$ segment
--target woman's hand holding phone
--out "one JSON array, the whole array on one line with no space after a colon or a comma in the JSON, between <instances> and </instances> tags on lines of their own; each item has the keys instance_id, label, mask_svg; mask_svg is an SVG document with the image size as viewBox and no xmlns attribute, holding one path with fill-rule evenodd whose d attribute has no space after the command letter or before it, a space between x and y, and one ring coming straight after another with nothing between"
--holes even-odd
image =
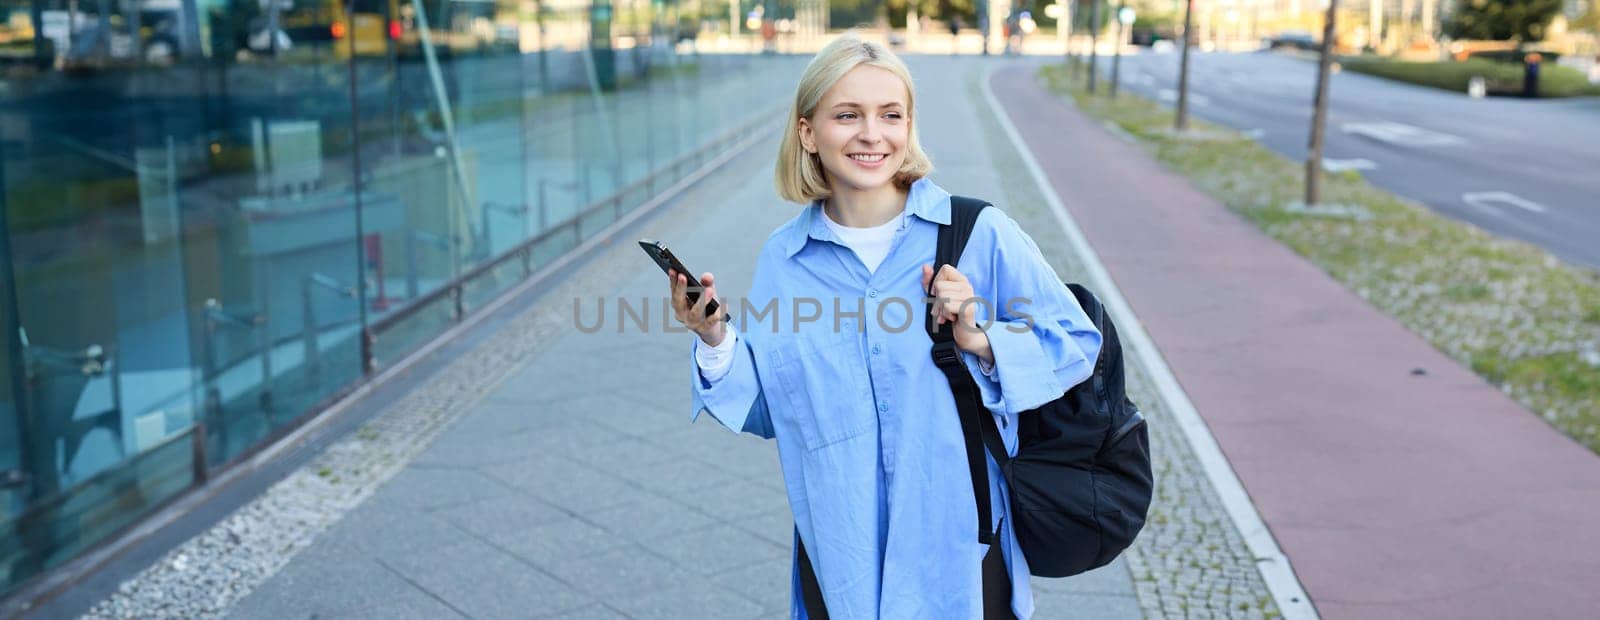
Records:
<instances>
[{"instance_id":1,"label":"woman's hand holding phone","mask_svg":"<svg viewBox=\"0 0 1600 620\"><path fill-rule=\"evenodd\" d=\"M691 303L688 297L690 285L686 275L674 269L668 271L668 276L671 281L672 303L676 319L687 328L696 333L705 344L712 346L718 346L726 336L726 304L719 304L715 312L708 317L706 313L706 305L717 296L714 287L714 275L708 272L701 275L698 284L703 288L699 291L698 300Z\"/></svg>"}]
</instances>

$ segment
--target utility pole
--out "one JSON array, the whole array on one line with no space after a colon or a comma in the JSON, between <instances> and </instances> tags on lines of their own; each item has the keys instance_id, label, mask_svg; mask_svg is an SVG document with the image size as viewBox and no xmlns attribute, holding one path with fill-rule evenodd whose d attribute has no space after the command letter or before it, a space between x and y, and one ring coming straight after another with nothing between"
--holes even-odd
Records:
<instances>
[{"instance_id":1,"label":"utility pole","mask_svg":"<svg viewBox=\"0 0 1600 620\"><path fill-rule=\"evenodd\" d=\"M1193 8L1194 0L1185 0L1185 10L1184 25L1182 33L1182 42L1175 128L1178 131L1186 131L1188 127L1188 79L1190 50L1192 37L1191 32L1193 21Z\"/></svg>"},{"instance_id":2,"label":"utility pole","mask_svg":"<svg viewBox=\"0 0 1600 620\"><path fill-rule=\"evenodd\" d=\"M1323 32L1314 98L1314 109L1306 162L1306 185L1305 206L1309 208L1321 204L1321 191L1320 182L1323 146L1326 120L1330 68L1335 35L1336 15L1338 0L1329 0Z\"/></svg>"},{"instance_id":3,"label":"utility pole","mask_svg":"<svg viewBox=\"0 0 1600 620\"><path fill-rule=\"evenodd\" d=\"M1090 0L1091 4L1089 23L1089 30L1091 42L1087 83L1088 92L1092 95L1096 93L1097 75L1097 40L1100 22L1100 0Z\"/></svg>"}]
</instances>

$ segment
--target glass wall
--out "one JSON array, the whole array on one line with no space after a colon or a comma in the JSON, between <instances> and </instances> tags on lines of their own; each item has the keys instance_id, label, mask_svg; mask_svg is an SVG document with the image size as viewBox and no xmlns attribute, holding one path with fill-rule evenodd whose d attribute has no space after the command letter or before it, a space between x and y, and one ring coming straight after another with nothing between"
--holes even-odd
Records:
<instances>
[{"instance_id":1,"label":"glass wall","mask_svg":"<svg viewBox=\"0 0 1600 620\"><path fill-rule=\"evenodd\" d=\"M77 554L292 427L365 376L400 358L740 139L751 123L767 127L804 64L805 58L715 54L702 40L728 5L617 0L0 0L0 359L0 595Z\"/></svg>"}]
</instances>

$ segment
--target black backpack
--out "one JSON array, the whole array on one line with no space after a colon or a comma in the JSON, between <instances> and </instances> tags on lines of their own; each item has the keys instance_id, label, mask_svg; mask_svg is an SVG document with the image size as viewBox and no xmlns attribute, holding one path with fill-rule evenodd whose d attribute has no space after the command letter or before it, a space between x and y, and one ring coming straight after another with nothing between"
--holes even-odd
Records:
<instances>
[{"instance_id":1,"label":"black backpack","mask_svg":"<svg viewBox=\"0 0 1600 620\"><path fill-rule=\"evenodd\" d=\"M979 520L979 542L991 544L991 516L985 445L1009 482L1012 525L1033 576L1067 577L1105 565L1129 546L1143 527L1152 496L1153 482L1145 418L1125 395L1122 356L1117 333L1102 304L1084 286L1066 284L1102 335L1102 346L1091 377L1068 390L1062 397L1018 416L1018 454L1009 458L992 415L983 405L977 385L962 360L947 327L934 328L931 316L927 319L934 361L948 378L960 415ZM935 274L945 264L956 264L978 216L988 204L971 198L951 197L951 225L941 227L934 266Z\"/></svg>"}]
</instances>

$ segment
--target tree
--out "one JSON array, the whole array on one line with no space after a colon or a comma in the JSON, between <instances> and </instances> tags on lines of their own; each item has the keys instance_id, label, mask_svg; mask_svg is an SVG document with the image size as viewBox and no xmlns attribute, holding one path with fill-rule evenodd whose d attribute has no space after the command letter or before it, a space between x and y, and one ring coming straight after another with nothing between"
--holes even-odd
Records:
<instances>
[{"instance_id":1,"label":"tree","mask_svg":"<svg viewBox=\"0 0 1600 620\"><path fill-rule=\"evenodd\" d=\"M1194 0L1186 0L1183 27L1181 34L1182 40L1175 128L1178 132L1188 130L1188 86L1190 49L1193 38L1192 34L1193 12Z\"/></svg>"},{"instance_id":2,"label":"tree","mask_svg":"<svg viewBox=\"0 0 1600 620\"><path fill-rule=\"evenodd\" d=\"M1505 41L1513 40L1522 43L1544 40L1550 22L1562 9L1563 0L1458 0L1457 9L1445 22L1443 30L1446 35L1454 39L1500 40Z\"/></svg>"},{"instance_id":3,"label":"tree","mask_svg":"<svg viewBox=\"0 0 1600 620\"><path fill-rule=\"evenodd\" d=\"M1600 33L1600 2L1594 2L1592 1L1586 13L1576 19L1571 25L1575 29L1587 30L1593 32Z\"/></svg>"},{"instance_id":4,"label":"tree","mask_svg":"<svg viewBox=\"0 0 1600 620\"><path fill-rule=\"evenodd\" d=\"M1327 112L1329 79L1331 63L1336 36L1336 21L1338 0L1329 0L1320 48L1318 68L1313 102L1314 108L1306 162L1306 194L1304 203L1306 207L1314 207L1321 203L1321 173L1324 136Z\"/></svg>"}]
</instances>

